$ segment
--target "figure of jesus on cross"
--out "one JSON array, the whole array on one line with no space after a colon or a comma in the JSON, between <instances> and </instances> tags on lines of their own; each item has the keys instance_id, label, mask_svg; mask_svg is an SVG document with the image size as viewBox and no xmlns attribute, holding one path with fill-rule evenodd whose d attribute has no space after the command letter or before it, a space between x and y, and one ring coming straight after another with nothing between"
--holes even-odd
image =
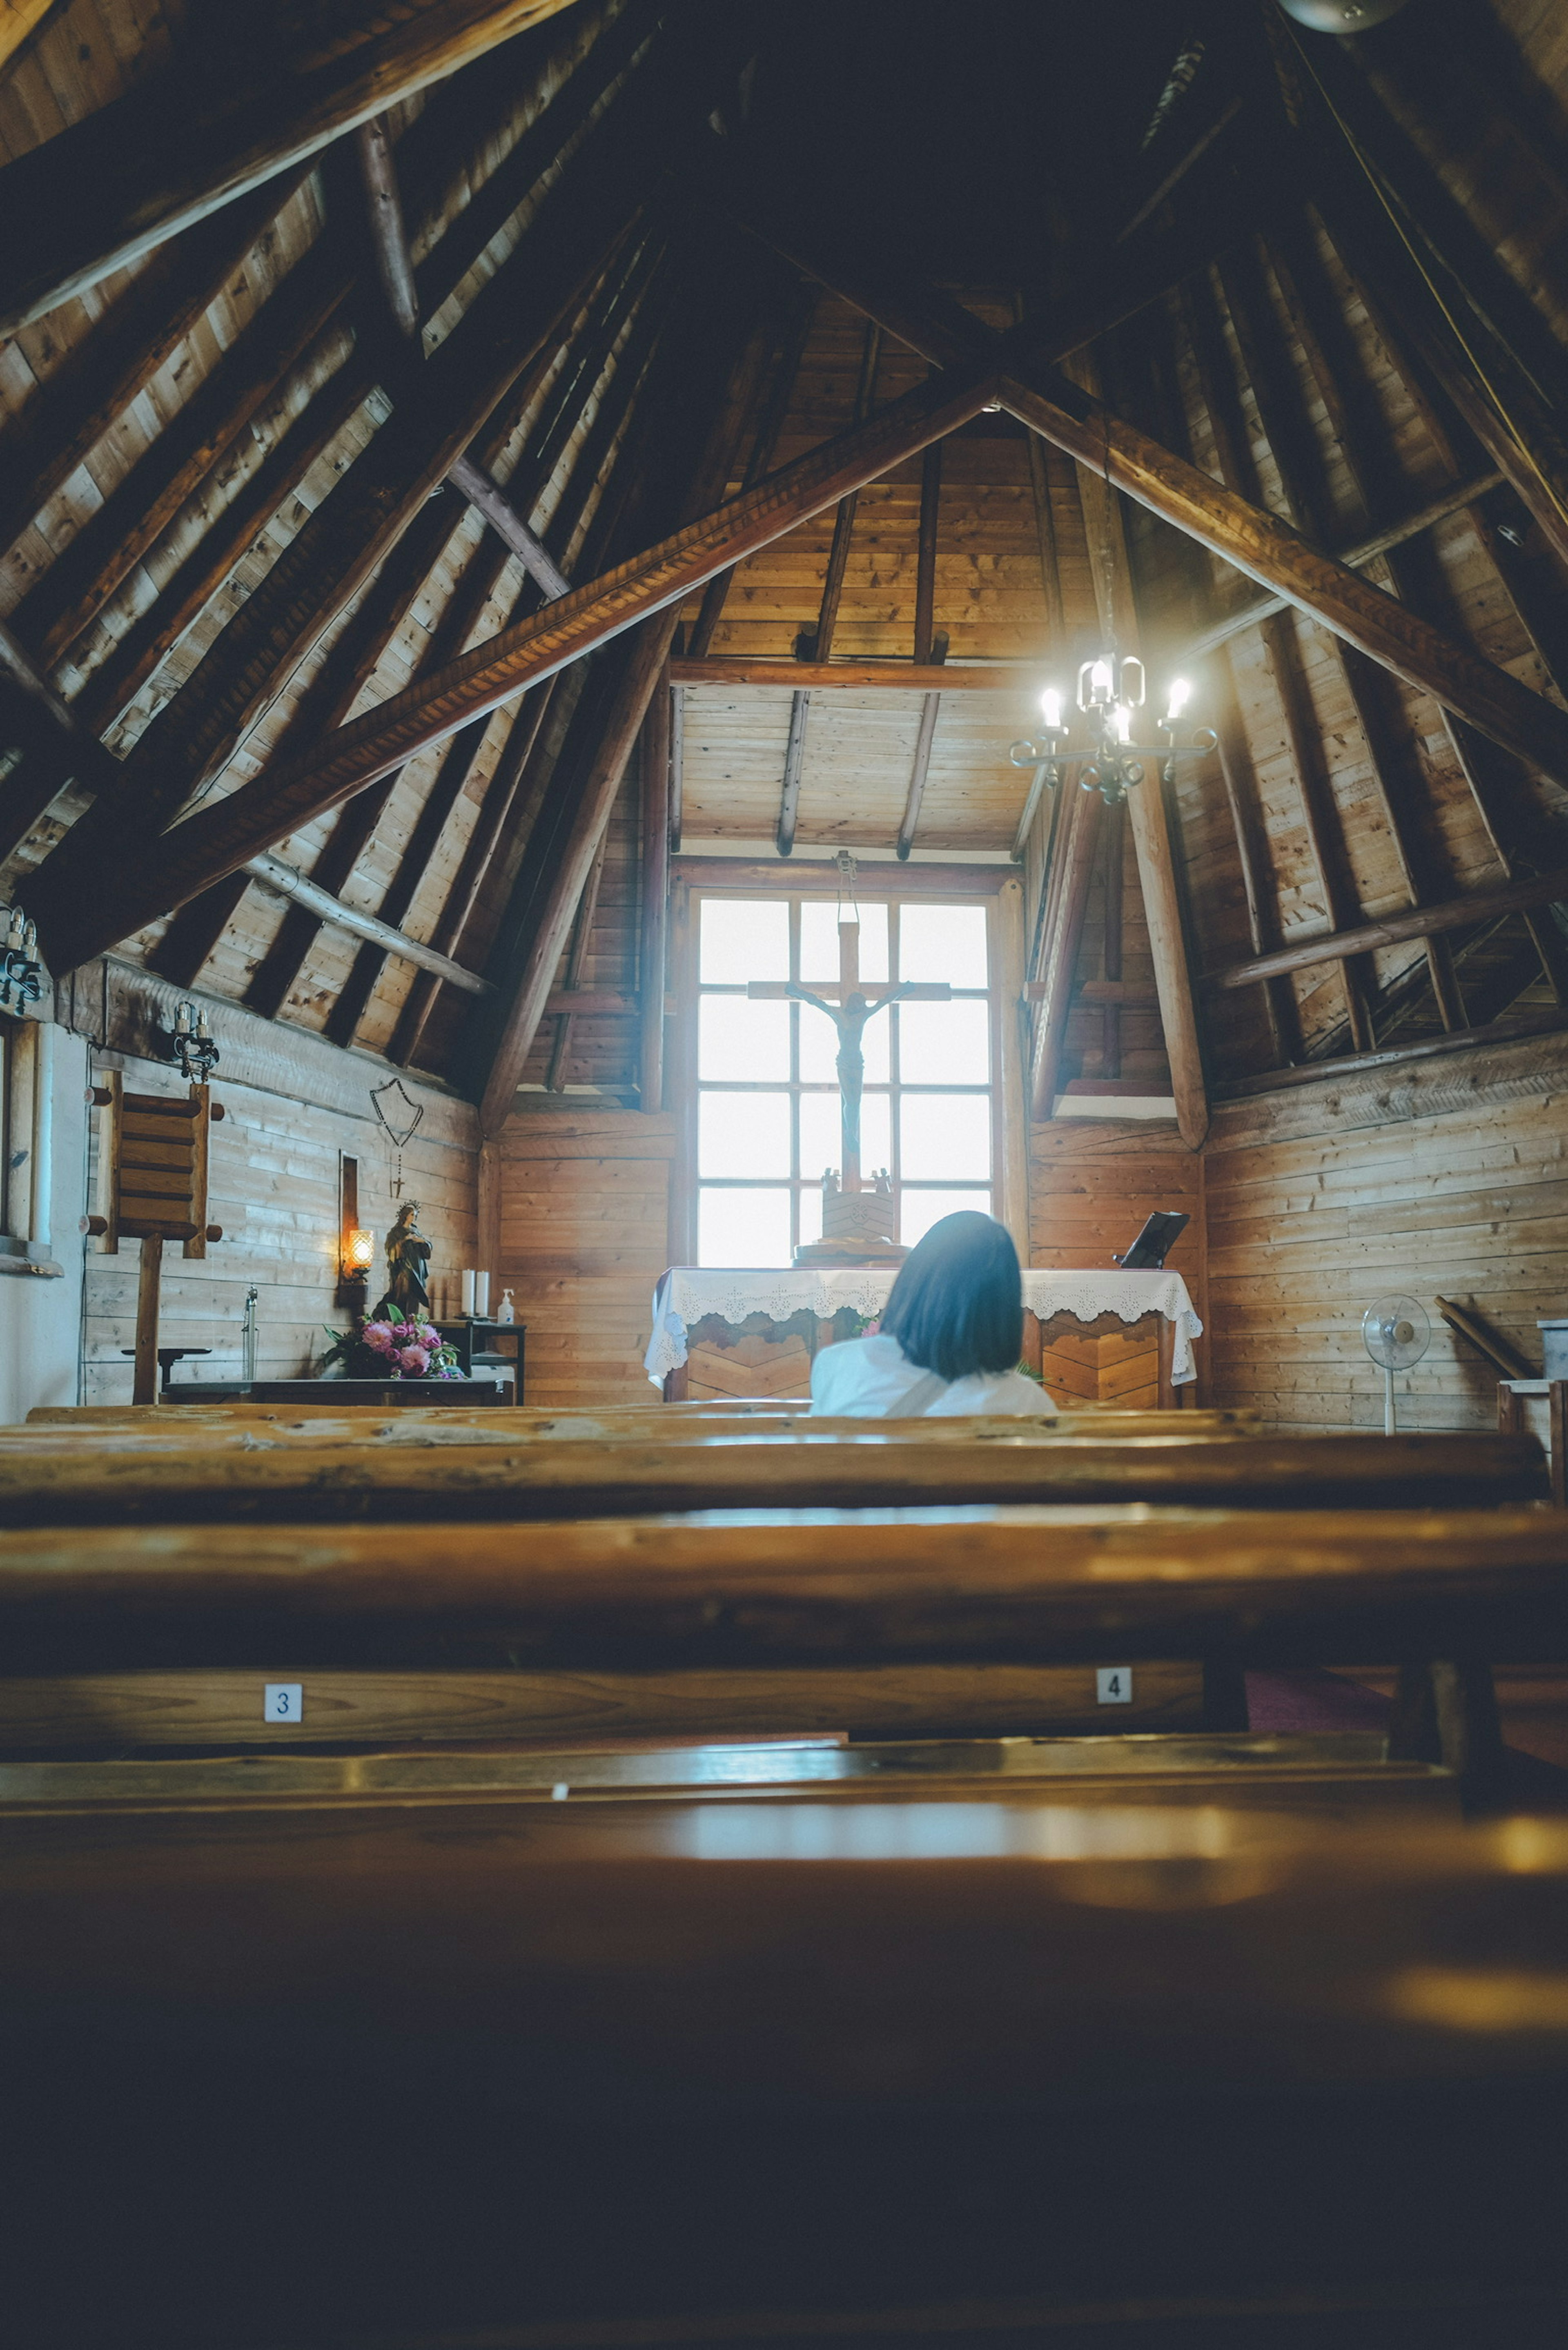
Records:
<instances>
[{"instance_id":1,"label":"figure of jesus on cross","mask_svg":"<svg viewBox=\"0 0 1568 2350\"><path fill-rule=\"evenodd\" d=\"M863 990L859 973L859 910L854 895L855 860L845 851L838 858L841 875L838 919L839 976L836 983L814 990L794 981L754 981L748 983L748 996L763 1000L793 999L810 1005L834 1022L840 1043L836 1063L841 1098L841 1188L846 1193L866 1190L861 1172L861 1112L865 1064L861 1039L867 1022L897 1000L949 1001L952 993L949 983L902 983Z\"/></svg>"}]
</instances>

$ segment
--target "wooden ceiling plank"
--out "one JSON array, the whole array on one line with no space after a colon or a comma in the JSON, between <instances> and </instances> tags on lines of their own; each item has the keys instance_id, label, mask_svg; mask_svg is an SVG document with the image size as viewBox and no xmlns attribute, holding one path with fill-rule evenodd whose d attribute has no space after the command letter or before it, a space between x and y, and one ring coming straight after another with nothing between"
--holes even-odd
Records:
<instances>
[{"instance_id":1,"label":"wooden ceiling plank","mask_svg":"<svg viewBox=\"0 0 1568 2350\"><path fill-rule=\"evenodd\" d=\"M97 111L0 172L0 204L13 226L0 266L0 334L13 331L255 187L293 168L368 118L450 74L566 5L563 0L437 0L410 14L367 6L358 26L336 22L333 40L320 53L269 54L251 70L201 82L175 70Z\"/></svg>"},{"instance_id":2,"label":"wooden ceiling plank","mask_svg":"<svg viewBox=\"0 0 1568 2350\"><path fill-rule=\"evenodd\" d=\"M610 109L540 207L521 298L504 271L489 286L419 374L420 397L395 411L337 491L317 509L230 623L182 691L145 733L125 767L136 784L111 812L101 802L57 850L43 897L57 888L62 905L80 902L81 879L99 866L118 871L130 844L221 767L295 668L420 514L452 461L509 386L543 362L550 336L625 238L644 175L643 137L654 138L661 119L655 94L646 92L633 122ZM291 825L247 846L246 857L296 828Z\"/></svg>"},{"instance_id":3,"label":"wooden ceiling plank","mask_svg":"<svg viewBox=\"0 0 1568 2350\"><path fill-rule=\"evenodd\" d=\"M566 992L583 993L583 974L597 912L609 835L607 825L599 840L573 925L565 984ZM546 1092L562 1092L566 1085L573 1013L567 1010L556 1016L556 1026L545 1082ZM651 701L659 699L657 688Z\"/></svg>"},{"instance_id":4,"label":"wooden ceiling plank","mask_svg":"<svg viewBox=\"0 0 1568 2350\"><path fill-rule=\"evenodd\" d=\"M186 819L140 868L121 871L115 909L100 903L90 916L80 891L60 889L48 911L52 966L62 971L102 949L97 933L112 927L122 937L375 781L410 757L671 602L678 603L721 571L836 500L852 486L877 477L982 407L992 388L990 375L978 370L964 379L940 378L882 411L864 427L824 445L694 525L687 525L450 666L447 672L339 730L332 743L285 774L276 771Z\"/></svg>"},{"instance_id":5,"label":"wooden ceiling plank","mask_svg":"<svg viewBox=\"0 0 1568 2350\"><path fill-rule=\"evenodd\" d=\"M245 257L303 183L309 167L305 166L198 228L134 282L104 321L44 383L33 418L6 438L0 478L0 546L10 548L126 411L166 365L238 271Z\"/></svg>"},{"instance_id":6,"label":"wooden ceiling plank","mask_svg":"<svg viewBox=\"0 0 1568 2350\"><path fill-rule=\"evenodd\" d=\"M518 138L500 163L457 210L449 195L438 210L449 224L414 271L420 317L430 318L441 307L588 120L593 110L618 76L627 71L659 14L654 0L631 0L597 36L587 55ZM423 115L400 142L400 151L419 138Z\"/></svg>"},{"instance_id":7,"label":"wooden ceiling plank","mask_svg":"<svg viewBox=\"0 0 1568 2350\"><path fill-rule=\"evenodd\" d=\"M1346 401L1330 349L1346 339L1311 244L1299 232L1289 243L1276 269L1364 507L1370 515L1379 462L1392 453L1373 444L1374 423L1367 402ZM1511 878L1519 851L1525 847L1511 819L1511 809L1529 790L1521 775L1511 775L1495 788L1492 770L1508 756L1439 705L1439 712L1451 748L1506 874ZM1448 940L1438 934L1425 941L1429 974L1445 1030L1458 1032L1469 1024ZM1453 880L1421 855L1420 837L1395 826L1394 836L1401 852L1414 903L1427 902L1448 894ZM1568 1003L1568 944L1548 916L1526 917L1546 977L1562 1003ZM1407 568L1391 549L1382 558L1392 591L1401 601L1421 606ZM1346 672L1366 732L1363 704L1369 684L1347 660ZM1471 519L1486 544L1486 527L1472 509Z\"/></svg>"},{"instance_id":8,"label":"wooden ceiling plank","mask_svg":"<svg viewBox=\"0 0 1568 2350\"><path fill-rule=\"evenodd\" d=\"M326 232L270 296L250 325L40 578L14 618L46 667L61 661L234 442L341 309L351 283L335 236Z\"/></svg>"},{"instance_id":9,"label":"wooden ceiling plank","mask_svg":"<svg viewBox=\"0 0 1568 2350\"><path fill-rule=\"evenodd\" d=\"M584 333L579 364L564 370L555 396L516 470L542 482L553 474L573 426L619 338L630 301L641 300L637 322L619 349L616 372L579 451L565 492L551 516L551 529L566 546L624 421L626 403L635 397L663 314L656 294L669 273L668 250L660 248L649 266L639 260L598 307ZM539 750L556 681L552 678L521 700L482 811L434 931L435 943L455 952L473 913L491 859L509 829L514 807L526 806L526 776ZM439 983L421 974L409 993L388 1051L402 1066L411 1064L437 1001ZM628 455L636 463L636 441L622 451L611 485L615 497L601 497L582 551L590 567L613 520Z\"/></svg>"},{"instance_id":10,"label":"wooden ceiling plank","mask_svg":"<svg viewBox=\"0 0 1568 2350\"><path fill-rule=\"evenodd\" d=\"M181 908L147 957L147 967L180 989L193 987L202 968L219 944L250 888L251 873L247 868L233 875Z\"/></svg>"},{"instance_id":11,"label":"wooden ceiling plank","mask_svg":"<svg viewBox=\"0 0 1568 2350\"><path fill-rule=\"evenodd\" d=\"M538 745L556 683L552 678L519 702L474 827L432 934L431 944L449 954L456 954L492 863L508 836L513 811L524 796L525 770ZM439 993L440 981L421 972L405 999L387 1056L402 1067L412 1064Z\"/></svg>"},{"instance_id":12,"label":"wooden ceiling plank","mask_svg":"<svg viewBox=\"0 0 1568 2350\"><path fill-rule=\"evenodd\" d=\"M894 659L873 660L842 660L829 663L724 656L700 658L676 654L671 662L672 681L679 687L699 686L802 690L895 691L912 697L932 691L969 691L998 697L1033 700L1044 664L926 663L919 666Z\"/></svg>"},{"instance_id":13,"label":"wooden ceiling plank","mask_svg":"<svg viewBox=\"0 0 1568 2350\"><path fill-rule=\"evenodd\" d=\"M474 550L456 580L415 674L431 672L461 650L497 587L509 557L506 548L488 539ZM345 813L316 863L310 879L332 893L339 889L358 868L402 774L399 769ZM297 920L293 913L275 941L266 964L268 992L280 990L274 1014L298 980L320 929L308 926L309 900L302 898ZM429 563L406 594L402 591L412 572L402 573L385 599L378 599L379 628L369 630L359 648L355 694L369 681L430 572ZM351 700L348 672L339 680L332 713L341 721ZM382 904L381 919L395 924L403 910ZM492 441L505 437L507 422L492 422ZM327 1017L337 1018L347 983ZM455 525L448 514L442 546ZM253 987L246 1003L260 1010Z\"/></svg>"},{"instance_id":14,"label":"wooden ceiling plank","mask_svg":"<svg viewBox=\"0 0 1568 2350\"><path fill-rule=\"evenodd\" d=\"M123 712L215 595L257 535L300 486L309 471L365 401L373 386L369 368L355 351L320 390L198 543L151 606L131 626L91 672L71 705L84 724L101 734Z\"/></svg>"},{"instance_id":15,"label":"wooden ceiling plank","mask_svg":"<svg viewBox=\"0 0 1568 2350\"><path fill-rule=\"evenodd\" d=\"M807 636L804 631L796 645L799 658L821 666L826 664L831 655L859 494L854 492L837 506L815 630ZM871 411L874 401L876 372L881 347L881 329L872 321L867 321L863 338L861 364L853 410L853 422L861 423Z\"/></svg>"},{"instance_id":16,"label":"wooden ceiling plank","mask_svg":"<svg viewBox=\"0 0 1568 2350\"><path fill-rule=\"evenodd\" d=\"M1277 284L1367 519L1372 518L1375 467L1393 462L1394 451L1381 444L1374 456L1370 400L1359 396L1343 322L1332 314L1313 249L1300 225L1276 237L1269 249ZM1376 700L1377 680L1363 655L1343 653L1344 674L1372 761L1373 772L1412 904L1427 903L1450 891L1456 877L1443 870L1427 845L1430 806L1407 808L1397 775L1408 773L1409 762L1392 743ZM1437 934L1425 941L1428 976L1444 1030L1454 1033L1469 1025L1448 939ZM1404 602L1412 602L1407 574L1391 550L1382 560L1391 590ZM1321 496L1302 518L1321 537L1325 519ZM1439 706L1441 717L1452 738L1456 721Z\"/></svg>"},{"instance_id":17,"label":"wooden ceiling plank","mask_svg":"<svg viewBox=\"0 0 1568 2350\"><path fill-rule=\"evenodd\" d=\"M1328 150L1314 158L1314 200L1340 253L1400 338L1421 360L1542 530L1560 560L1568 565L1568 443L1518 372L1492 365L1501 356L1488 341L1480 352L1467 348L1438 295L1393 227L1373 188L1353 159Z\"/></svg>"},{"instance_id":18,"label":"wooden ceiling plank","mask_svg":"<svg viewBox=\"0 0 1568 2350\"><path fill-rule=\"evenodd\" d=\"M47 755L57 775L55 792L73 779L87 792L116 787L120 778L120 764L80 722L6 624L0 623L0 670L45 723L37 741L40 754Z\"/></svg>"},{"instance_id":19,"label":"wooden ceiling plank","mask_svg":"<svg viewBox=\"0 0 1568 2350\"><path fill-rule=\"evenodd\" d=\"M1417 687L1429 691L1495 740L1568 780L1568 716L1501 669L1424 622L1268 513L1137 431L1057 373L1041 367L1001 376L996 388L1003 408L1086 466L1099 469L1107 456L1116 487ZM967 313L961 336L942 303L918 307L906 291L883 303L849 269L815 258L803 265L940 366L961 342L967 365L1010 354L1017 333L998 337ZM1042 348L1082 347L1082 317L1064 316L1060 324L1038 328Z\"/></svg>"},{"instance_id":20,"label":"wooden ceiling plank","mask_svg":"<svg viewBox=\"0 0 1568 2350\"><path fill-rule=\"evenodd\" d=\"M301 700L274 754L286 757L290 744L314 741L336 731L376 671L389 646L452 537L456 524L448 504L432 499L384 567ZM293 905L252 976L244 997L246 1007L267 1018L276 1017L298 977L320 926L304 908ZM349 879L395 782L395 775L347 820L340 818L314 860L312 878L328 891L337 891Z\"/></svg>"},{"instance_id":21,"label":"wooden ceiling plank","mask_svg":"<svg viewBox=\"0 0 1568 2350\"><path fill-rule=\"evenodd\" d=\"M765 403L760 414L753 445L742 483L742 496L769 476L789 411L801 362L816 308L815 298L796 289L791 303ZM688 651L698 659L706 656L722 612L732 576L732 567L713 577L705 588L697 619L690 632Z\"/></svg>"},{"instance_id":22,"label":"wooden ceiling plank","mask_svg":"<svg viewBox=\"0 0 1568 2350\"><path fill-rule=\"evenodd\" d=\"M1469 509L1476 501L1499 486L1504 476L1492 468L1461 479L1398 519L1335 551L1337 561L1356 570L1415 539L1454 515ZM1181 660L1194 661L1278 611L1289 608L1290 599L1280 595L1262 595L1235 607L1230 613L1209 625L1183 649Z\"/></svg>"},{"instance_id":23,"label":"wooden ceiling plank","mask_svg":"<svg viewBox=\"0 0 1568 2350\"><path fill-rule=\"evenodd\" d=\"M531 870L519 873L500 1018L484 1025L495 1042L477 1093L481 1135L493 1139L509 1118L595 854L608 825L631 750L664 677L678 623L680 596L671 594L609 656L603 677L591 680L582 736L587 754L552 779L555 804ZM716 270L711 247L700 265L689 243L679 302L661 344L659 366L639 401L645 431L657 431L662 463L645 470L628 442L618 470L638 484L629 508L606 506L598 528L636 541L644 530L702 511L732 478L736 446L761 359L754 299L733 255L730 271ZM474 1028L471 1066L483 1050L481 1030ZM593 559L609 551L610 540L601 536ZM814 511L831 502L831 493L819 498Z\"/></svg>"},{"instance_id":24,"label":"wooden ceiling plank","mask_svg":"<svg viewBox=\"0 0 1568 2350\"><path fill-rule=\"evenodd\" d=\"M1314 88L1319 120L1333 124L1344 153L1354 161L1388 221L1451 314L1456 295L1487 333L1489 374L1507 399L1497 364L1501 358L1534 405L1561 408L1568 400L1568 359L1541 314L1504 266L1496 251L1369 83L1365 54L1354 45L1330 44L1304 37L1292 28L1287 33Z\"/></svg>"},{"instance_id":25,"label":"wooden ceiling plank","mask_svg":"<svg viewBox=\"0 0 1568 2350\"><path fill-rule=\"evenodd\" d=\"M1317 544L1328 536L1325 504L1316 475L1316 452L1290 375L1289 360L1270 301L1255 241L1236 246L1220 268L1221 280L1262 426L1278 466L1286 519ZM1282 662L1293 673L1282 691L1312 845L1335 928L1350 925L1361 912L1342 812L1334 794L1321 730L1313 720L1293 626L1283 614L1262 625L1271 668ZM1366 658L1330 634L1328 644L1363 736L1371 775L1410 903L1422 900L1418 816L1411 823L1397 780L1396 753L1375 701ZM1345 965L1346 982L1355 975L1349 1009L1351 1034L1357 1051L1376 1049L1375 1024L1377 986L1375 970ZM1445 1025L1466 1025L1451 969L1435 950L1430 969ZM1347 430L1349 421L1333 376L1325 397ZM1316 363L1328 370L1320 350Z\"/></svg>"},{"instance_id":26,"label":"wooden ceiling plank","mask_svg":"<svg viewBox=\"0 0 1568 2350\"><path fill-rule=\"evenodd\" d=\"M377 116L360 123L355 135L357 157L363 183L371 242L383 296L395 329L407 339L418 337L420 330L419 305L394 154L384 117Z\"/></svg>"}]
</instances>

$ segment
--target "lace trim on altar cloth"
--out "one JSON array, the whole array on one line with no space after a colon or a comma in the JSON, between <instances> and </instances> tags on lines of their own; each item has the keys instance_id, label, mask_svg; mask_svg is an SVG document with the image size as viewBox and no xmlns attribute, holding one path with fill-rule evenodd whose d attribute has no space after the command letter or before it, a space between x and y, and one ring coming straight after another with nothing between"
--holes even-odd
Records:
<instances>
[{"instance_id":1,"label":"lace trim on altar cloth","mask_svg":"<svg viewBox=\"0 0 1568 2350\"><path fill-rule=\"evenodd\" d=\"M825 1320L846 1306L869 1318L880 1313L896 1274L881 1270L738 1270L676 1268L662 1277L653 1297L652 1333L644 1361L649 1377L656 1386L687 1360L687 1330L710 1315L735 1325L758 1313L777 1323L805 1310ZM1186 1386L1197 1377L1192 1344L1203 1330L1181 1276L1169 1271L1129 1272L1092 1270L1064 1272L1025 1270L1023 1275L1023 1304L1043 1319L1064 1311L1087 1323L1110 1311L1129 1324L1157 1311L1174 1325L1172 1383Z\"/></svg>"}]
</instances>

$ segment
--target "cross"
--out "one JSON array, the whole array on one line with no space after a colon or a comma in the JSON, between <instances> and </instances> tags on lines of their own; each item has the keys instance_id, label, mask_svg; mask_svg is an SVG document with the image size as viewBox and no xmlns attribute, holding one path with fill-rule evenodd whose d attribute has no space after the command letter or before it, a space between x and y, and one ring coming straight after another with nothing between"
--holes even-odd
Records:
<instances>
[{"instance_id":1,"label":"cross","mask_svg":"<svg viewBox=\"0 0 1568 2350\"><path fill-rule=\"evenodd\" d=\"M861 1191L860 1132L864 1062L860 1038L868 1019L898 1000L949 1001L952 992L949 983L904 983L863 990L859 979L859 913L851 899L847 907L841 902L838 931L839 980L815 992L795 982L754 981L748 983L747 993L753 1000L795 1000L813 1006L833 1021L840 1037L836 1064L841 1094L842 1138L841 1189L845 1191Z\"/></svg>"}]
</instances>

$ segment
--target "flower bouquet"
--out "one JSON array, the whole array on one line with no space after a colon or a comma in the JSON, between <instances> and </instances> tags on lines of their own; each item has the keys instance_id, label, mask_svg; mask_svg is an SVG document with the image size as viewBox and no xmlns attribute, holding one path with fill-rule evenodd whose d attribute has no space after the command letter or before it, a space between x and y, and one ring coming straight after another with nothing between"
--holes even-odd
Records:
<instances>
[{"instance_id":1,"label":"flower bouquet","mask_svg":"<svg viewBox=\"0 0 1568 2350\"><path fill-rule=\"evenodd\" d=\"M421 1307L411 1320L386 1315L363 1322L357 1329L345 1334L327 1333L335 1341L323 1361L324 1373L341 1363L345 1377L355 1378L452 1378L461 1377L458 1354Z\"/></svg>"}]
</instances>

